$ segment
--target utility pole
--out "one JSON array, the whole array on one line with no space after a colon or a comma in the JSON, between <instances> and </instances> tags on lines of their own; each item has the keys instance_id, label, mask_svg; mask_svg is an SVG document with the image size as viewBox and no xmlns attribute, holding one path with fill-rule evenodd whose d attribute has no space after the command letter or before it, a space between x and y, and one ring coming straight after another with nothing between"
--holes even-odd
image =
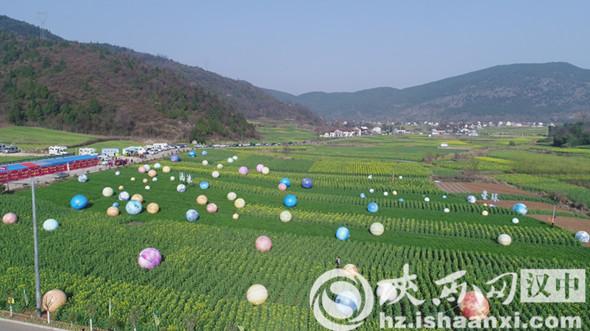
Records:
<instances>
[{"instance_id":1,"label":"utility pole","mask_svg":"<svg viewBox=\"0 0 590 331\"><path fill-rule=\"evenodd\" d=\"M35 182L34 178L31 178L32 205L32 221L33 225L34 245L34 261L35 283L36 312L38 317L41 317L41 293L40 284L39 261L39 251L37 226L36 215L35 187Z\"/></svg>"}]
</instances>

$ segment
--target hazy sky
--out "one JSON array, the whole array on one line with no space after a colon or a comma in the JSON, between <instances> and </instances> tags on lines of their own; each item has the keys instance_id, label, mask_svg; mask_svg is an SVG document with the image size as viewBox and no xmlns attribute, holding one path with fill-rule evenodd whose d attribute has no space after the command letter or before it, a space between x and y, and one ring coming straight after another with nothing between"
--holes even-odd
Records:
<instances>
[{"instance_id":1,"label":"hazy sky","mask_svg":"<svg viewBox=\"0 0 590 331\"><path fill-rule=\"evenodd\" d=\"M232 78L248 80L256 85L296 93L312 91L348 91L381 86L406 87L499 64L522 62L566 61L590 69L590 1L489 0L485 1L468 0L410 1L279 0L143 1L92 1L86 0L48 1L2 1L0 13L38 25L44 12L47 16L45 27L64 38L72 40L106 42L146 52L164 55L183 63L199 66Z\"/></svg>"}]
</instances>

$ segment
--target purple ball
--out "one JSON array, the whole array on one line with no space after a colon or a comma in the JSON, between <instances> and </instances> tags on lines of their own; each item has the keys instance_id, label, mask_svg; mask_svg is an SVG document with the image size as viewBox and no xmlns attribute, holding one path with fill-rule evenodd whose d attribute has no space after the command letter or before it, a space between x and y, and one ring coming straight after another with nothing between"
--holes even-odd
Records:
<instances>
[{"instance_id":1,"label":"purple ball","mask_svg":"<svg viewBox=\"0 0 590 331\"><path fill-rule=\"evenodd\" d=\"M301 184L303 188L308 189L312 188L313 184L312 179L310 178L303 178L302 183L303 184Z\"/></svg>"},{"instance_id":2,"label":"purple ball","mask_svg":"<svg viewBox=\"0 0 590 331\"><path fill-rule=\"evenodd\" d=\"M240 171L238 172L242 175L247 175L249 171L247 167L245 166L241 166L238 171Z\"/></svg>"},{"instance_id":3,"label":"purple ball","mask_svg":"<svg viewBox=\"0 0 590 331\"><path fill-rule=\"evenodd\" d=\"M262 164L257 164L256 169L257 172L262 172L264 167L264 165Z\"/></svg>"},{"instance_id":4,"label":"purple ball","mask_svg":"<svg viewBox=\"0 0 590 331\"><path fill-rule=\"evenodd\" d=\"M150 270L155 268L161 263L162 257L160 251L155 248L145 248L145 249L141 251L138 257L138 263L141 268Z\"/></svg>"}]
</instances>

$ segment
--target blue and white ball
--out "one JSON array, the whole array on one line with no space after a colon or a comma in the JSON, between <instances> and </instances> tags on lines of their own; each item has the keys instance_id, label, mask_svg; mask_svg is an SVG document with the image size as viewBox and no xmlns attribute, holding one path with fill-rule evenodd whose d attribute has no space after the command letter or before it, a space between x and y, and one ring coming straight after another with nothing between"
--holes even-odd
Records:
<instances>
[{"instance_id":1,"label":"blue and white ball","mask_svg":"<svg viewBox=\"0 0 590 331\"><path fill-rule=\"evenodd\" d=\"M518 214L521 215L525 215L528 213L528 209L526 205L522 203L517 203L513 205L512 210L513 211Z\"/></svg>"},{"instance_id":2,"label":"blue and white ball","mask_svg":"<svg viewBox=\"0 0 590 331\"><path fill-rule=\"evenodd\" d=\"M379 207L377 203L375 202L370 202L367 206L367 211L370 213L377 213L379 209Z\"/></svg>"},{"instance_id":3,"label":"blue and white ball","mask_svg":"<svg viewBox=\"0 0 590 331\"><path fill-rule=\"evenodd\" d=\"M199 218L200 216L197 210L193 209L189 209L185 214L185 217L188 222L196 222Z\"/></svg>"},{"instance_id":4,"label":"blue and white ball","mask_svg":"<svg viewBox=\"0 0 590 331\"><path fill-rule=\"evenodd\" d=\"M590 236L588 232L584 231L577 231L575 235L575 239L584 244L590 243Z\"/></svg>"},{"instance_id":5,"label":"blue and white ball","mask_svg":"<svg viewBox=\"0 0 590 331\"><path fill-rule=\"evenodd\" d=\"M348 240L350 237L350 230L347 228L343 226L342 226L337 229L336 234L335 234L337 239L343 241Z\"/></svg>"},{"instance_id":6,"label":"blue and white ball","mask_svg":"<svg viewBox=\"0 0 590 331\"><path fill-rule=\"evenodd\" d=\"M473 204L477 202L477 198L473 195L469 195L467 198L468 203Z\"/></svg>"},{"instance_id":7,"label":"blue and white ball","mask_svg":"<svg viewBox=\"0 0 590 331\"><path fill-rule=\"evenodd\" d=\"M135 215L140 214L143 208L141 202L140 202L136 200L131 200L129 201L128 201L125 207L126 212L131 215Z\"/></svg>"},{"instance_id":8,"label":"blue and white ball","mask_svg":"<svg viewBox=\"0 0 590 331\"><path fill-rule=\"evenodd\" d=\"M199 184L200 189L204 190L208 189L210 185L209 186L209 182L205 181L201 181Z\"/></svg>"},{"instance_id":9,"label":"blue and white ball","mask_svg":"<svg viewBox=\"0 0 590 331\"><path fill-rule=\"evenodd\" d=\"M126 201L130 199L130 194L127 192L125 191L123 191L119 193L118 198L121 201Z\"/></svg>"},{"instance_id":10,"label":"blue and white ball","mask_svg":"<svg viewBox=\"0 0 590 331\"><path fill-rule=\"evenodd\" d=\"M88 180L88 176L86 174L82 174L78 176L78 182L82 183L86 183Z\"/></svg>"},{"instance_id":11,"label":"blue and white ball","mask_svg":"<svg viewBox=\"0 0 590 331\"><path fill-rule=\"evenodd\" d=\"M184 193L186 190L186 185L182 184L177 185L177 189L176 187L177 192L182 193Z\"/></svg>"},{"instance_id":12,"label":"blue and white ball","mask_svg":"<svg viewBox=\"0 0 590 331\"><path fill-rule=\"evenodd\" d=\"M46 231L52 231L56 230L59 226L59 224L57 220L53 219L48 219L44 221L43 225L43 229Z\"/></svg>"}]
</instances>

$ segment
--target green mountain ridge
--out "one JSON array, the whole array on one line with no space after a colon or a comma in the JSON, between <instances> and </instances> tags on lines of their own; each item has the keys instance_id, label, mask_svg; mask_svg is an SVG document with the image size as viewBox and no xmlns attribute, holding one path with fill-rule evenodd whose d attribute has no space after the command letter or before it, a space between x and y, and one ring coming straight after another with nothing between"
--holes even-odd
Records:
<instances>
[{"instance_id":1,"label":"green mountain ridge","mask_svg":"<svg viewBox=\"0 0 590 331\"><path fill-rule=\"evenodd\" d=\"M298 96L279 91L267 90L268 93L285 102L304 105L328 119L381 120L511 120L532 121L564 121L580 119L590 115L590 71L565 62L553 62L537 64L519 64L501 65L412 87L401 89L382 87L354 92L315 92L305 93Z\"/></svg>"}]
</instances>

